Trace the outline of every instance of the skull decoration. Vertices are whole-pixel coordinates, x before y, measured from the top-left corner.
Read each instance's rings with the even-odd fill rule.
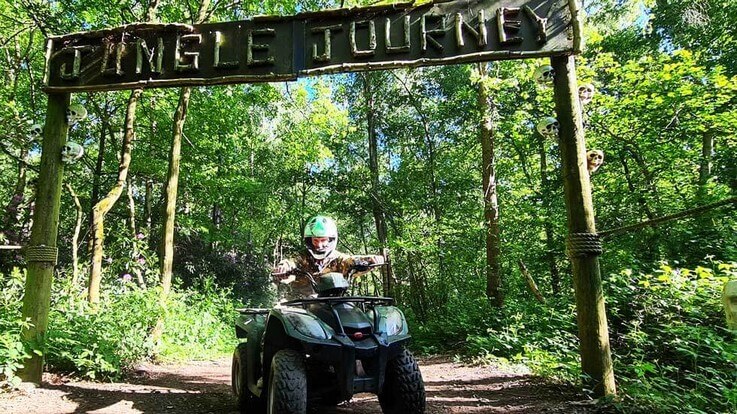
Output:
[[[77,104],[73,104],[68,107],[66,112],[68,124],[73,124],[82,120],[87,117],[87,110],[81,105]]]
[[[590,174],[594,172],[603,164],[604,156],[603,151],[594,149],[587,152],[587,168]]]
[[[592,101],[593,97],[595,93],[595,87],[590,83],[579,86],[578,91],[580,103],[583,105],[585,105]]]
[[[538,67],[535,71],[534,78],[539,84],[548,85],[552,84],[555,76],[555,71],[553,67],[549,65],[544,65]]]
[[[546,117],[537,123],[536,127],[538,132],[544,137],[557,138],[559,130],[560,125],[556,118],[550,117]]]
[[[731,280],[725,284],[722,296],[728,328],[732,330],[737,330],[737,280]]]
[[[32,139],[40,138],[43,132],[43,126],[40,124],[33,124],[28,131],[28,135],[27,136]]]
[[[68,164],[72,163],[82,157],[84,153],[84,150],[82,146],[76,143],[70,141],[66,143],[62,149],[61,156],[63,163]]]

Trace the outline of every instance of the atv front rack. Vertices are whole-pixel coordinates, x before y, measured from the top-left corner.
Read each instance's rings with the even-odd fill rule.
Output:
[[[363,305],[394,305],[394,299],[387,297],[363,296],[347,296],[345,297],[322,297],[298,299],[281,303],[280,305],[284,306],[305,307],[315,303],[327,303],[331,304],[344,303],[359,303]]]
[[[242,314],[253,315],[265,315],[269,313],[269,309],[267,308],[238,308],[235,310]]]

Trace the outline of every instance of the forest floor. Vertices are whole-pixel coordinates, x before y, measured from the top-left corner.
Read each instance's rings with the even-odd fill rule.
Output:
[[[84,381],[52,374],[44,374],[43,388],[27,388],[9,393],[0,393],[0,413],[35,414],[91,413],[98,414],[161,413],[238,413],[230,384],[230,358],[211,361],[203,361],[172,365],[143,364],[123,382],[107,383]],[[445,356],[419,359],[421,371],[425,382],[428,414],[463,413],[591,413],[602,412],[572,388],[544,381],[531,375],[489,365],[471,365],[455,362]],[[312,413],[378,414],[382,413],[377,398],[370,394],[358,394],[350,401],[335,407],[312,407]]]

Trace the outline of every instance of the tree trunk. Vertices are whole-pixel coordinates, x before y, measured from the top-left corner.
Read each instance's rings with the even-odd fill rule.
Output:
[[[102,119],[101,124],[101,131],[97,158],[94,171],[92,175],[92,185],[90,199],[90,203],[92,206],[97,205],[100,199],[100,189],[101,185],[100,181],[103,174],[102,174],[104,159],[104,154],[106,150],[108,127],[106,118],[107,114],[103,115],[102,112],[100,115]],[[88,248],[89,253],[91,253],[95,244],[95,232],[91,230]],[[88,220],[90,229],[94,229],[93,210],[90,210]]]
[[[27,182],[27,163],[28,149],[24,147],[20,152],[18,164],[18,170],[16,178],[16,183],[13,191],[12,196],[5,209],[5,215],[2,228],[5,229],[5,235],[9,244],[20,244],[21,239],[19,231],[11,230],[18,228],[21,215],[21,208],[24,198],[24,194]]]
[[[559,136],[562,168],[569,235],[569,254],[572,267],[576,300],[582,371],[586,388],[593,390],[596,396],[607,396],[616,394],[603,291],[598,255],[601,254],[601,247],[596,232],[592,196],[586,160],[586,149],[580,104],[579,105],[574,56],[557,56],[550,59],[556,74],[554,84],[555,106],[560,128]]]
[[[699,179],[698,183],[701,188],[705,187],[712,174],[712,163],[714,152],[714,146],[715,140],[713,132],[709,131],[703,133],[702,138],[702,152],[699,171]]]
[[[181,157],[181,143],[191,91],[191,87],[185,87],[180,90],[178,106],[175,112],[173,128],[172,143],[170,150],[169,164],[165,194],[165,209],[161,251],[160,270],[160,281],[162,289],[161,298],[163,303],[170,294],[173,262],[176,200],[178,188],[179,168]],[[210,0],[203,0],[200,4],[197,17],[192,21],[197,24],[202,23],[206,18]],[[154,335],[156,341],[161,333],[161,322],[160,320]]]
[[[131,240],[131,255],[132,271],[135,273],[138,286],[144,289],[146,288],[146,283],[138,263],[140,253],[138,249],[138,234],[135,216],[135,202],[132,189],[132,181],[129,176],[128,179],[127,191],[129,212],[129,225]]]
[[[487,282],[486,293],[487,297],[494,306],[501,308],[504,302],[502,286],[500,259],[500,240],[499,211],[496,186],[494,125],[493,125],[496,109],[488,85],[487,63],[482,63],[478,65],[481,77],[479,81],[479,86],[477,99],[481,116],[480,129],[480,138],[482,150],[482,181],[484,200],[484,214],[486,226],[486,270]]]
[[[421,265],[421,256],[413,252],[407,251],[407,260],[410,289],[412,293],[410,301],[413,309],[417,315],[419,320],[423,322],[427,320],[427,314],[426,310],[428,305],[426,297],[426,284],[422,275],[422,269],[418,269]]]
[[[213,234],[219,233],[223,220],[223,210],[219,201],[214,201],[211,207],[211,221],[213,230]],[[216,172],[217,176],[220,176],[225,161],[223,156],[222,151],[218,151],[217,158],[217,165]],[[210,242],[209,248],[212,252],[218,247],[219,241],[215,237]],[[254,217],[253,205],[249,200],[248,204],[249,212],[249,216]],[[249,241],[252,233],[250,224],[249,226],[248,232],[249,236]]]
[[[15,188],[10,200],[5,208],[5,213],[0,230],[0,235],[5,237],[4,243],[11,245],[20,245],[23,241],[24,225],[21,221],[22,213],[22,207],[27,180],[27,166],[26,162],[28,151],[26,148],[21,148],[18,164],[18,171]],[[11,252],[0,252],[0,272],[5,271],[9,271],[21,261],[21,255]]]
[[[655,181],[654,175],[646,163],[638,144],[636,141],[635,141],[626,145],[625,149],[629,152],[639,168],[645,182],[645,189],[651,194],[654,201],[654,205],[656,208],[661,205]]]
[[[545,236],[545,254],[551,277],[551,287],[553,294],[557,296],[560,292],[560,273],[557,265],[554,244],[554,232],[552,219],[553,215],[551,205],[551,201],[554,196],[548,176],[547,156],[545,148],[545,141],[540,135],[539,143],[540,169],[541,191],[541,201],[544,211],[543,224]]]
[[[78,243],[84,212],[81,204],[77,195],[74,191],[70,184],[66,183],[66,187],[73,199],[76,210],[76,223],[72,239],[72,260],[73,270],[71,282],[71,287],[75,292],[78,281],[79,273],[78,265],[79,263],[78,254]]]
[[[379,166],[378,143],[376,131],[375,113],[375,109],[372,85],[371,81],[375,76],[371,73],[363,73],[364,87],[364,94],[366,101],[366,114],[368,135],[369,153],[369,164],[371,180],[372,207],[378,241],[384,255],[388,255],[387,229],[381,195],[379,177]],[[390,262],[386,261],[386,266],[382,267],[381,271],[382,279],[382,290],[384,296],[392,296],[393,275]]]
[[[152,228],[152,215],[153,193],[153,180],[146,180],[145,189],[144,213],[145,215],[144,220],[146,224],[147,236],[150,237]]]
[[[0,236],[5,236],[5,243],[12,245],[21,245],[25,239],[23,230],[27,226],[22,221],[22,205],[24,200],[27,183],[27,171],[28,167],[27,160],[31,139],[20,140],[20,149],[18,159],[18,172],[13,192],[9,201],[5,208],[4,218],[0,223]],[[21,53],[21,47],[18,38],[14,38],[12,50],[10,47],[5,48],[6,66],[4,77],[7,85],[12,85],[10,93],[7,97],[7,108],[13,112],[13,120],[18,124],[22,123],[16,100],[19,75],[23,63],[27,58],[31,43],[27,49],[25,54]],[[0,252],[0,271],[4,270],[8,271],[21,262],[22,257],[11,252],[6,255]],[[29,42],[33,40],[32,35]]]
[[[626,156],[622,156],[621,160],[623,167],[625,178],[627,182],[628,188],[631,194],[637,194],[637,199],[638,203],[649,220],[652,220],[655,216],[648,204],[643,194],[643,192],[638,190],[634,183],[630,170],[628,161]]]
[[[526,266],[520,258],[518,261],[519,268],[526,281],[529,288],[535,297],[538,302],[545,305],[546,301],[545,298],[539,290],[536,283],[530,274]]]
[[[88,288],[88,301],[93,304],[98,303],[100,298],[100,286],[102,275],[102,263],[104,239],[104,218],[118,200],[126,183],[127,176],[131,158],[131,148],[135,135],[134,126],[136,115],[136,107],[142,93],[142,89],[136,89],[131,92],[128,103],[125,120],[125,131],[121,151],[120,163],[118,169],[118,177],[115,185],[102,200],[93,207],[93,234],[92,266]]]
[[[185,121],[191,92],[191,88],[185,87],[180,90],[179,102],[174,117],[173,135],[169,158],[169,164],[165,194],[165,203],[164,226],[162,233],[162,257],[160,263],[160,272],[162,291],[162,301],[167,298],[171,289],[172,274],[174,247],[175,217],[180,163],[181,157],[181,145],[183,129]]]

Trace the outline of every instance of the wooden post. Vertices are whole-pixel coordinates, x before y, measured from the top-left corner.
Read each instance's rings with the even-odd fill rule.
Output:
[[[582,369],[585,379],[584,386],[592,390],[596,397],[616,394],[603,292],[598,257],[601,253],[601,244],[596,233],[593,205],[589,177],[586,165],[586,152],[581,110],[578,95],[574,56],[556,56],[551,58],[551,64],[556,73],[554,85],[556,114],[561,127],[559,136],[563,179],[569,232],[567,245],[572,267],[576,300]]]
[[[61,160],[61,150],[66,141],[68,130],[66,114],[71,95],[67,93],[49,94],[40,168],[30,243],[27,249],[27,273],[22,314],[24,319],[30,321],[30,326],[22,331],[22,340],[37,350],[43,350],[49,312],[51,287],[57,254],[56,246],[59,218],[63,167]],[[40,384],[43,364],[43,356],[32,353],[30,358],[24,362],[24,366],[17,375],[24,381]]]

